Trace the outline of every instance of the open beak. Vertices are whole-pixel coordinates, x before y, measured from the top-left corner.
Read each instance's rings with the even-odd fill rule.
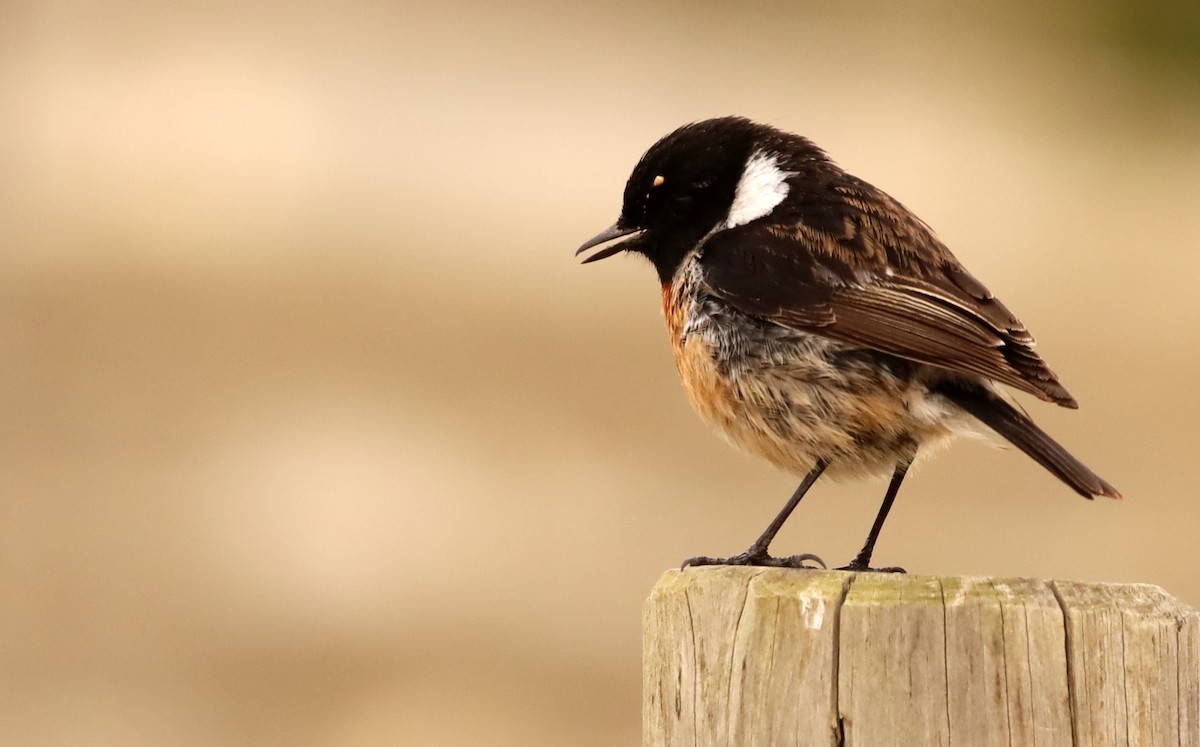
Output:
[[[629,244],[644,235],[644,229],[632,228],[622,228],[618,224],[614,224],[580,246],[575,253],[577,256],[590,249],[603,244],[609,244],[583,260],[582,265],[612,256],[629,248]]]

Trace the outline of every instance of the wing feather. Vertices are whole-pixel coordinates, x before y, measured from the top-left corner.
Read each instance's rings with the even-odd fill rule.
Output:
[[[1071,408],[1077,404],[1033,348],[1035,342],[1025,327],[987,288],[965,270],[925,224],[883,192],[838,170],[827,175],[816,190],[784,203],[789,207],[765,219],[714,234],[702,247],[700,259],[709,291],[742,311],[767,320],[963,374],[983,376]]]

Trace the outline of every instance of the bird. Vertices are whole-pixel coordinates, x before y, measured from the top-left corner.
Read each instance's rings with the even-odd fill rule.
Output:
[[[745,552],[729,557],[696,556],[685,561],[683,567],[713,565],[826,567],[812,552],[775,558],[768,546],[807,492],[823,474],[835,479],[891,476],[884,497],[861,551],[839,570],[905,572],[900,566],[872,567],[873,548],[913,460],[958,435],[997,433],[1082,496],[1121,498],[1120,493],[1037,426],[1005,386],[1069,409],[1079,406],[1034,348],[1036,342],[1022,322],[953,256],[930,227],[889,194],[844,170],[808,138],[742,117],[728,116],[685,124],[656,142],[640,159],[626,182],[618,220],[576,250],[585,264],[623,253],[647,258],[660,280],[663,312],[676,366],[691,406],[733,445],[803,478],[780,512]]]

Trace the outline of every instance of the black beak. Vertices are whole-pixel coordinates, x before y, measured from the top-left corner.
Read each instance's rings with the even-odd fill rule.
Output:
[[[596,246],[610,242],[615,242],[583,260],[582,265],[612,256],[627,249],[629,244],[637,239],[644,233],[644,229],[632,228],[622,228],[618,224],[614,224],[586,242],[577,249],[576,256]],[[617,239],[625,239],[621,241],[614,241]]]

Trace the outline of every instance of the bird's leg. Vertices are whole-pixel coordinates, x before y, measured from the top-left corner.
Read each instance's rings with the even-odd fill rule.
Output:
[[[785,567],[813,567],[804,565],[806,561],[814,561],[824,568],[825,564],[818,556],[808,553],[779,558],[771,557],[768,553],[769,545],[811,486],[816,482],[827,466],[825,462],[819,461],[801,483],[783,508],[764,531],[745,552],[728,558],[715,558],[704,556],[697,556],[684,561],[681,567],[709,565],[739,565]]]
[[[905,573],[904,568],[896,567],[871,568],[870,563],[874,548],[880,532],[906,474],[912,462],[911,456],[897,465],[881,506],[863,548],[853,560],[846,566],[838,568],[837,570]]]

